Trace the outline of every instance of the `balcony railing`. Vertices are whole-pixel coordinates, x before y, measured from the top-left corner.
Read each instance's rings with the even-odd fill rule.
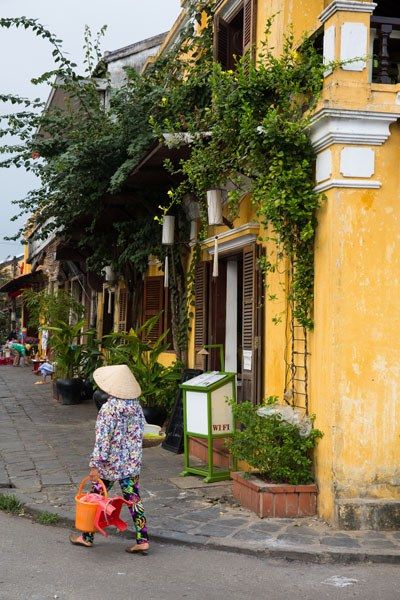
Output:
[[[393,84],[400,83],[400,18],[373,16],[371,20],[372,35],[371,38],[373,44],[372,51],[373,56],[372,63],[372,83]]]

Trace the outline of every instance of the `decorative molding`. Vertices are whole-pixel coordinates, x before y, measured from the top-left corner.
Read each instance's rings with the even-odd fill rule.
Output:
[[[324,64],[330,65],[335,61],[336,30],[336,27],[333,25],[325,29],[324,33],[323,44],[323,56]],[[325,70],[324,75],[325,77],[329,75],[333,72],[332,66],[330,66]]]
[[[259,223],[250,222],[233,229],[224,232],[218,235],[218,242],[219,252],[222,253],[241,248],[250,243],[254,242],[257,238],[259,233],[260,225]],[[202,249],[207,249],[210,255],[214,255],[214,247],[215,235],[203,241],[201,244]]]
[[[333,0],[325,10],[320,14],[319,19],[321,23],[325,23],[329,18],[339,11],[354,12],[368,13],[372,14],[377,6],[377,4],[373,2],[366,2],[355,0]]]
[[[236,14],[243,6],[243,0],[228,0],[228,2],[222,4],[220,9],[217,5],[216,9],[216,13],[221,17],[227,22],[230,22],[231,20]]]
[[[317,155],[316,160],[316,180],[318,184],[326,180],[331,178],[332,174],[332,153],[330,149],[327,149]]]
[[[375,153],[372,148],[360,147],[353,147],[345,147],[341,152],[340,161],[340,171],[343,177],[369,178],[373,176],[375,172]]]
[[[255,242],[257,238],[257,234],[246,234],[246,235],[235,238],[231,240],[220,243],[218,243],[218,250],[219,254],[222,254],[243,248],[247,245]],[[209,247],[208,250],[209,255],[213,256],[215,252],[213,247]]]
[[[375,180],[349,179],[333,179],[317,185],[314,189],[314,191],[320,193],[328,190],[332,188],[346,188],[369,189],[380,189],[383,184],[379,181]]]
[[[381,145],[390,137],[390,125],[400,119],[400,113],[382,113],[371,111],[360,111],[323,108],[314,116],[310,126],[310,131],[311,141],[315,150],[318,152],[334,144]]]
[[[367,43],[368,45],[368,34],[367,27],[362,23],[346,22],[341,25],[340,60],[343,64],[340,66],[343,70],[360,72],[364,70],[367,64],[365,58],[359,58],[367,56],[368,52]]]

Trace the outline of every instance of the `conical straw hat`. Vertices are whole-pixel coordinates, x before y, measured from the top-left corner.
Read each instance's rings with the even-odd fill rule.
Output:
[[[141,389],[139,384],[127,365],[115,365],[111,366],[107,366],[96,369],[93,374],[94,380],[101,390],[114,397],[124,399],[132,399],[139,398],[141,394]]]

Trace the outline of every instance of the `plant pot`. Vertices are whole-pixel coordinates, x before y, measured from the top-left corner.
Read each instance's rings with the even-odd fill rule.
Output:
[[[60,399],[57,386],[57,383],[54,379],[52,382],[52,394],[53,400],[57,401],[58,403]]]
[[[304,485],[272,484],[264,481],[255,475],[247,473],[235,472],[230,474],[233,481],[232,490],[234,498],[239,501],[241,505],[256,513],[261,518],[292,518],[314,516],[316,512],[317,486],[314,484]]]
[[[82,398],[82,394],[83,380],[76,378],[72,379],[58,379],[56,383],[59,396],[60,400],[63,405],[68,405],[77,404],[81,402]]]
[[[150,424],[158,425],[161,427],[163,426],[168,414],[165,408],[160,407],[151,406],[143,406],[143,412],[147,423]]]
[[[92,384],[90,380],[85,380],[83,381],[82,392],[82,401],[87,401],[85,400],[93,399],[92,398],[94,394],[94,390]]]
[[[95,403],[97,410],[99,411],[102,405],[108,400],[109,396],[107,393],[101,390],[97,389],[93,394],[93,400]]]

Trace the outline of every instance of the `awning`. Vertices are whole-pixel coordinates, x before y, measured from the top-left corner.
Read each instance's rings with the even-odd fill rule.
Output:
[[[145,186],[156,187],[164,185],[171,185],[172,182],[182,179],[182,175],[173,175],[165,168],[164,163],[167,158],[177,170],[179,168],[181,159],[187,159],[190,155],[190,146],[186,144],[179,147],[169,147],[163,143],[156,143],[148,152],[138,165],[134,169],[128,177],[127,183],[136,186]]]
[[[0,293],[13,293],[23,289],[31,287],[34,283],[38,283],[43,280],[43,276],[41,272],[32,273],[20,276],[8,282],[1,287],[0,288]]]

